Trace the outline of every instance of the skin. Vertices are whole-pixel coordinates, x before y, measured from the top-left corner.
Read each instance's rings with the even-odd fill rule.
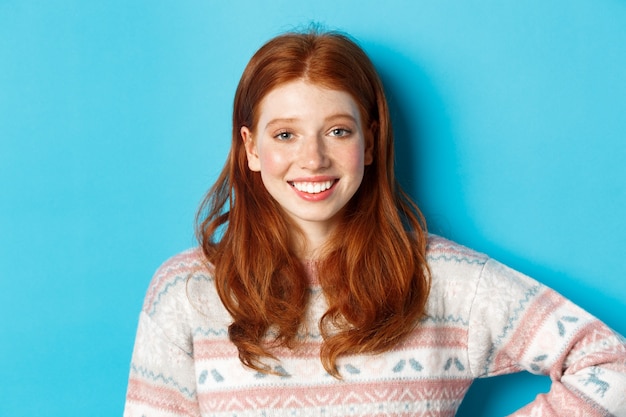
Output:
[[[260,103],[258,123],[251,129],[245,125],[240,131],[246,150],[249,169],[260,173],[264,186],[303,233],[305,241],[299,251],[301,257],[311,259],[327,239],[343,215],[343,209],[361,185],[365,166],[371,164],[373,143],[371,131],[364,131],[358,106],[350,94],[343,91],[329,89],[301,80],[283,84],[270,91]]]

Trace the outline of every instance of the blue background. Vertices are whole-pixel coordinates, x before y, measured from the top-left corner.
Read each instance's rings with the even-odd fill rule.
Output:
[[[314,21],[357,37],[379,69],[389,94],[397,134],[398,172],[404,185],[423,208],[432,231],[478,249],[550,285],[624,334],[626,305],[626,216],[626,2],[621,0],[503,1],[287,1],[44,1],[0,0],[0,416],[108,416],[121,415],[137,318],[152,272],[168,257],[194,244],[193,221],[197,205],[221,168],[228,149],[232,95],[241,72],[253,52],[271,36]],[[501,416],[518,408],[549,386],[545,378],[522,374],[479,381],[473,386],[459,416]]]

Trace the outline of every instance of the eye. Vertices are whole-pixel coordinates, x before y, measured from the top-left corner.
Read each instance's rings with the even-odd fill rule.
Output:
[[[349,135],[352,133],[351,130],[343,128],[335,128],[330,131],[330,135],[333,136],[340,137],[344,137]]]
[[[273,137],[279,140],[283,140],[284,141],[289,140],[293,138],[293,134],[291,132],[287,131],[282,131],[277,134]]]

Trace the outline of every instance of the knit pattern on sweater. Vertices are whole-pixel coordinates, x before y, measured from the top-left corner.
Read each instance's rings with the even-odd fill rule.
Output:
[[[474,379],[525,370],[533,373],[550,375],[553,382],[549,393],[540,395],[514,416],[626,416],[626,342],[598,320],[545,286],[483,255],[436,236],[430,236],[428,250],[428,260],[432,276],[432,286],[425,317],[407,339],[388,352],[374,355],[354,355],[341,358],[338,363],[343,380],[335,379],[326,373],[318,357],[322,340],[317,323],[327,307],[321,290],[312,280],[310,306],[300,336],[301,342],[296,349],[276,349],[277,362],[268,362],[277,375],[262,374],[245,367],[239,362],[237,349],[228,339],[227,329],[231,319],[216,293],[212,273],[199,249],[189,250],[168,260],[156,273],[148,290],[140,318],[131,369],[124,415],[155,417],[204,416],[218,417],[367,416],[453,416]]]

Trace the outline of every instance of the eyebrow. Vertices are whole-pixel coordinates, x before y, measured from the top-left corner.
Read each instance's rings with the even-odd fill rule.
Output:
[[[265,129],[271,128],[272,126],[276,125],[293,123],[299,121],[299,118],[276,118],[271,120],[266,124]],[[356,118],[350,114],[346,113],[339,113],[327,117],[323,120],[326,122],[332,121],[336,119],[341,119],[345,118],[349,119],[356,124],[357,122]]]
[[[286,124],[292,123],[298,120],[299,119],[293,118],[276,118],[271,120],[267,123],[265,127],[266,129],[271,127],[275,125],[278,125],[288,123]]]

